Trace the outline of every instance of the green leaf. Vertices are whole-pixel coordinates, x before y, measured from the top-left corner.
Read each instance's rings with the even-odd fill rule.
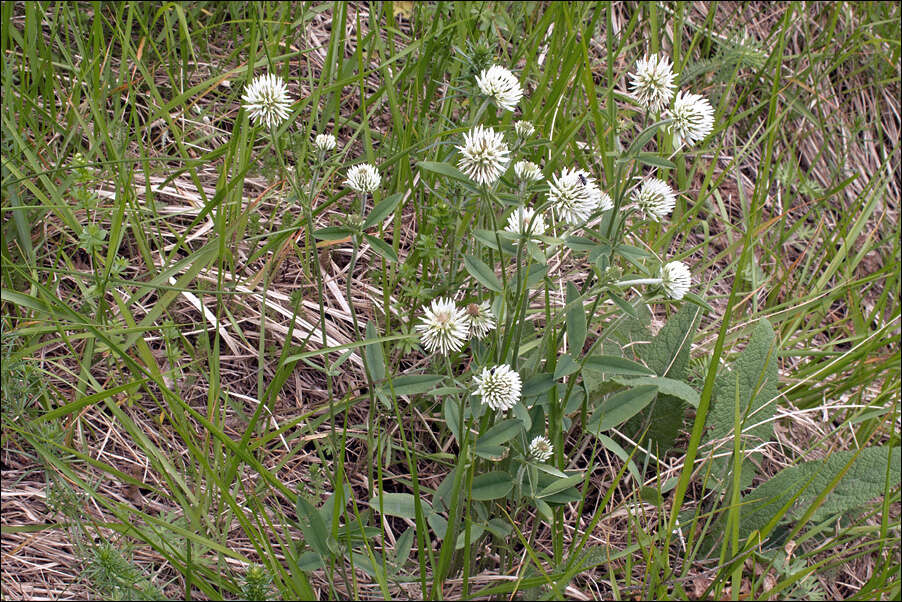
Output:
[[[443,413],[446,424],[455,438],[456,441],[461,441],[459,429],[460,423],[460,413],[459,404],[456,398],[449,396],[445,398],[443,405]]]
[[[632,318],[638,320],[639,316],[632,304],[627,301],[612,291],[608,291],[607,294],[610,299],[623,311]]]
[[[482,446],[498,446],[511,440],[524,429],[522,423],[518,418],[511,418],[502,421],[496,424],[486,431],[483,435],[479,437],[476,443],[477,450]]]
[[[413,494],[403,493],[382,493],[373,497],[369,502],[369,506],[385,515],[411,519],[415,519],[415,502]],[[424,514],[432,513],[432,508],[426,501],[421,499]],[[380,507],[380,498],[382,506]]]
[[[482,535],[486,531],[483,526],[476,524],[471,524],[470,533],[470,542],[472,546]],[[458,550],[462,549],[466,543],[466,531],[462,528],[455,543],[455,549]]]
[[[383,349],[381,343],[370,343],[365,346],[364,354],[366,359],[368,371],[373,382],[379,382],[385,379],[386,372]],[[372,322],[367,322],[366,329],[366,335],[367,339],[376,339],[378,336],[375,327]]]
[[[605,355],[595,355],[588,358],[585,363],[585,367],[600,371],[607,375],[624,375],[647,376],[654,375],[654,372],[645,366],[634,361],[622,357]]]
[[[486,501],[505,497],[513,489],[513,483],[508,473],[495,471],[480,475],[473,478],[471,496],[472,500]]]
[[[585,477],[581,474],[575,474],[562,479],[558,479],[538,492],[535,497],[538,499],[546,498],[566,490],[581,482]]]
[[[568,309],[566,315],[566,330],[570,345],[571,353],[576,357],[580,357],[587,335],[587,324],[586,315],[580,299],[580,293],[576,287],[572,282],[568,282],[566,288],[566,302]]]
[[[390,245],[380,238],[368,234],[364,234],[364,237],[376,253],[388,261],[393,262],[397,262],[399,259],[397,254],[394,250],[391,245]]]
[[[670,169],[675,169],[676,167],[674,163],[654,153],[639,153],[636,158],[642,163],[654,167]]]
[[[297,513],[301,531],[304,537],[305,542],[323,559],[330,558],[330,553],[328,544],[329,534],[324,521],[318,510],[302,495],[298,495],[297,502]]]
[[[601,433],[621,424],[646,407],[657,396],[657,387],[653,385],[644,385],[616,393],[612,395],[601,403],[589,421],[589,430],[595,433]]]
[[[499,251],[498,242],[500,242],[501,250],[510,255],[516,255],[517,251],[516,246],[500,235],[496,241],[495,232],[493,231],[481,229],[477,229],[473,231],[473,236],[484,245],[494,250]]]
[[[400,202],[403,197],[403,193],[396,193],[383,200],[374,207],[367,217],[363,225],[364,230],[381,223],[387,216],[393,212]]]
[[[412,395],[426,393],[432,391],[440,383],[444,380],[445,376],[434,374],[411,374],[397,377],[392,380],[392,388],[396,395]]]
[[[416,164],[417,167],[426,171],[453,178],[454,179],[472,184],[472,182],[468,176],[452,165],[444,162],[421,161]]]
[[[799,518],[807,511],[818,496],[854,457],[856,450],[834,452],[824,460],[809,461],[784,469],[743,497],[743,511],[740,524],[741,537],[745,537],[753,531],[762,529],[780,508],[794,498],[795,502],[786,515],[790,518]],[[871,500],[883,494],[887,475],[891,487],[898,487],[902,476],[902,456],[898,447],[883,446],[862,449],[857,459],[809,519],[816,523],[837,514],[841,514],[864,507]]]
[[[554,375],[547,373],[540,373],[531,377],[524,382],[522,388],[522,396],[524,399],[537,396],[546,393],[554,386],[555,382]]]
[[[699,394],[686,383],[664,377],[655,377],[639,377],[633,378],[619,377],[615,377],[611,380],[625,386],[634,387],[644,385],[648,385],[655,386],[660,393],[676,397],[697,408],[699,401]]]
[[[321,240],[328,240],[332,241],[347,238],[354,232],[350,229],[343,226],[331,226],[318,229],[314,231],[314,237]]]
[[[574,373],[580,369],[579,363],[574,360],[569,354],[566,354],[558,357],[553,378],[557,380]]]
[[[481,284],[492,291],[499,292],[503,292],[503,287],[491,268],[478,258],[470,255],[464,255],[464,264],[468,272]]]
[[[738,385],[738,396],[744,448],[751,448],[773,439],[773,422],[769,420],[774,413],[778,395],[778,376],[776,360],[776,344],[773,329],[768,321],[762,317],[758,322],[747,346],[737,358],[731,370],[721,369],[716,378],[712,405],[708,415],[707,425],[711,427],[704,441],[732,440],[734,420],[734,408]],[[725,477],[729,464],[729,457],[714,459],[712,486],[717,486],[716,480]],[[755,473],[755,465],[747,458],[742,467],[743,487],[749,486]],[[714,452],[724,451],[724,447],[717,447]]]

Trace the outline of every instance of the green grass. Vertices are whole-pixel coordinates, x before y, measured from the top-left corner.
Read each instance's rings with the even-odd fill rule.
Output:
[[[333,598],[899,598],[900,490],[896,465],[900,433],[899,4],[889,3],[782,4],[396,3],[34,3],[2,4],[2,174],[3,592],[6,597]],[[675,62],[679,87],[706,96],[715,110],[714,134],[655,166],[679,194],[675,212],[661,224],[627,221],[622,232],[606,216],[577,240],[512,245],[497,232],[521,197],[515,186],[480,191],[453,173],[464,132],[477,122],[510,133],[517,118],[532,121],[538,134],[512,155],[539,163],[547,177],[573,165],[588,170],[619,205],[629,203],[627,177],[652,171],[629,147],[649,121],[626,97],[628,72],[649,52],[664,52]],[[487,299],[500,311],[498,331],[449,359],[423,352],[413,328],[430,300],[460,292],[465,303]],[[524,378],[524,402],[508,422],[477,411],[469,392],[480,367],[511,362]],[[292,88],[292,118],[274,133],[252,125],[240,103],[245,84],[265,72],[280,74]],[[750,529],[756,488],[788,466],[803,472],[827,456],[830,469],[773,506],[772,517]],[[493,62],[513,69],[526,90],[517,115],[495,111],[474,93],[474,73]],[[648,287],[615,288],[616,277],[652,278],[661,259],[691,265],[695,298],[672,303]],[[379,191],[361,200],[343,184],[348,166],[375,163],[383,176]],[[547,433],[555,449],[546,471],[520,459],[532,436]],[[689,335],[686,345],[651,335],[681,320],[680,306],[706,308],[674,332]],[[318,132],[334,132],[340,143],[331,158],[317,162],[311,139]],[[631,378],[667,375],[691,403]],[[657,400],[628,422],[605,417],[639,403],[652,387]],[[655,129],[644,147],[671,157],[671,137]],[[677,439],[659,451],[648,445],[668,419]],[[711,441],[712,420],[727,415],[729,436]],[[752,336],[764,318],[775,333],[759,345]],[[632,361],[612,380],[609,355]],[[55,570],[37,577],[30,567],[51,559]],[[546,200],[541,186],[526,193],[531,207]]]

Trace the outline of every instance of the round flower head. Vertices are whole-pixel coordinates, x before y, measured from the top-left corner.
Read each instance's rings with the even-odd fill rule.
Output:
[[[495,329],[495,325],[494,316],[492,312],[488,301],[484,301],[479,304],[472,303],[467,306],[466,313],[469,324],[469,329],[470,335],[480,340],[485,337],[488,332]]]
[[[488,405],[493,411],[506,411],[513,407],[520,400],[522,383],[519,374],[507,365],[500,365],[490,368],[484,368],[479,376],[473,377],[477,388],[475,394],[481,396],[484,403]]]
[[[336,145],[336,139],[334,135],[330,134],[318,134],[315,138],[314,143],[318,150],[325,152],[335,149]]]
[[[497,133],[491,128],[485,128],[478,125],[464,135],[464,144],[456,147],[462,154],[457,166],[473,180],[482,185],[488,185],[496,181],[506,169],[509,162],[509,148],[504,142],[502,134]]]
[[[497,65],[492,65],[491,67],[482,71],[476,79],[477,85],[482,93],[493,98],[498,107],[511,112],[523,96],[523,92],[518,81],[512,72],[505,68]]]
[[[559,176],[553,176],[553,183],[549,185],[548,197],[563,220],[572,225],[579,225],[587,221],[595,209],[599,207],[603,210],[610,209],[613,205],[610,197],[599,189],[594,179],[586,172],[582,170],[565,168]]]
[[[458,308],[452,299],[439,297],[433,300],[430,307],[423,306],[424,315],[421,319],[422,323],[414,327],[420,334],[421,342],[429,352],[439,352],[446,355],[451,351],[459,351],[463,346],[469,333],[470,323],[464,310]]]
[[[662,280],[661,284],[668,296],[676,300],[680,300],[689,291],[691,284],[691,275],[687,265],[679,261],[674,261],[663,265],[661,269],[661,276]]]
[[[537,235],[544,234],[547,228],[544,218],[542,214],[537,214],[533,209],[526,207],[519,207],[509,216],[505,231],[520,235]]]
[[[673,107],[666,116],[674,120],[667,127],[674,137],[674,146],[677,147],[684,143],[691,145],[706,138],[713,131],[714,119],[714,111],[708,100],[700,95],[679,91],[673,103]]]
[[[553,448],[549,439],[544,436],[537,436],[530,442],[528,453],[530,459],[539,462],[545,462],[550,458],[553,452]]]
[[[533,162],[520,160],[514,166],[514,172],[518,179],[528,182],[535,182],[541,180],[543,177],[540,168]]]
[[[285,82],[278,76],[271,74],[267,74],[256,77],[245,89],[245,93],[242,97],[245,107],[254,124],[262,124],[268,127],[276,127],[288,118],[291,102]]]
[[[639,189],[633,194],[633,199],[651,220],[660,221],[666,217],[674,208],[676,203],[676,197],[674,192],[667,183],[660,179],[656,178],[647,178],[642,183]]]
[[[525,139],[530,137],[535,133],[535,129],[532,123],[528,121],[523,121],[521,120],[514,124],[516,135],[521,139]]]
[[[365,163],[352,166],[347,173],[347,178],[343,183],[357,192],[365,194],[373,192],[378,189],[381,181],[381,177],[376,167]]]
[[[637,61],[636,72],[631,74],[631,86],[633,93],[640,104],[647,110],[658,114],[665,106],[669,104],[674,95],[675,88],[674,81],[675,76],[669,59],[656,54]]]

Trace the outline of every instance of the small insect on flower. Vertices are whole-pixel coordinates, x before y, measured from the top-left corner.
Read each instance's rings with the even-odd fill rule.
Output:
[[[579,181],[582,186],[587,186],[588,182],[584,174],[579,172],[578,177]]]

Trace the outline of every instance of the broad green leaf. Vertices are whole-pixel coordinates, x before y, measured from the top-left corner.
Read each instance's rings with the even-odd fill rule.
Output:
[[[396,395],[412,395],[426,393],[432,391],[440,383],[444,380],[445,376],[434,374],[411,374],[397,377],[392,380],[392,389]],[[388,392],[388,386],[384,387]]]
[[[710,428],[704,442],[733,439],[734,407],[738,386],[739,408],[741,415],[743,448],[751,448],[773,439],[773,423],[770,419],[774,413],[778,395],[778,376],[776,360],[776,344],[773,329],[768,321],[763,318],[757,323],[750,342],[734,362],[731,370],[721,369],[716,378],[713,401],[706,423]],[[724,478],[729,464],[729,458],[715,458],[711,486],[716,486],[716,479]],[[749,486],[755,473],[755,466],[748,458],[742,467],[743,487]],[[715,453],[724,451],[725,447],[717,447]]]
[[[386,372],[383,349],[381,343],[370,343],[365,346],[364,354],[367,362],[367,367],[372,381],[377,382],[384,380],[386,377]],[[372,340],[378,337],[375,327],[372,322],[367,322],[366,329],[366,338]]]
[[[331,226],[318,229],[314,231],[314,237],[321,240],[327,240],[331,241],[344,239],[349,237],[354,232],[350,229],[343,226]]]
[[[472,546],[485,531],[483,526],[476,524],[471,524],[470,533],[470,543]],[[466,532],[462,527],[456,540],[455,549],[460,550],[466,545]]]
[[[390,245],[380,238],[368,234],[364,234],[364,238],[371,246],[376,253],[388,261],[393,262],[397,262],[399,259],[397,254],[394,250],[391,245]]]
[[[741,536],[745,537],[753,531],[763,528],[780,508],[794,498],[795,502],[787,514],[788,518],[799,518],[808,510],[814,501],[854,456],[857,450],[836,451],[825,459],[806,462],[784,469],[743,497],[743,509],[740,525]],[[814,522],[822,521],[831,516],[862,508],[873,499],[883,494],[887,475],[891,488],[898,487],[902,476],[902,456],[898,447],[883,446],[863,449],[851,467],[809,519]]]
[[[553,495],[564,491],[583,481],[584,477],[582,474],[575,474],[555,481],[538,492],[535,497],[538,499],[546,498]]]
[[[557,364],[555,368],[554,377],[553,375],[554,380],[558,380],[564,377],[572,374],[576,372],[580,369],[579,363],[574,360],[568,353],[560,356],[557,360]]]
[[[415,519],[415,503],[413,494],[403,493],[382,493],[384,494],[374,496],[369,502],[370,507],[377,511],[389,516],[396,516],[409,519]],[[432,511],[431,507],[425,500],[421,500],[424,514]]]
[[[443,413],[446,424],[457,441],[460,442],[460,409],[458,400],[450,396],[445,398],[443,405]]]
[[[492,291],[499,292],[503,292],[503,287],[493,271],[488,265],[478,258],[470,255],[464,255],[464,265],[468,272],[481,284]]]
[[[657,387],[653,385],[643,385],[613,394],[599,405],[589,422],[589,430],[594,433],[601,433],[621,424],[646,407],[657,396]]]
[[[699,394],[686,383],[665,377],[651,376],[647,377],[615,377],[611,380],[625,386],[632,387],[643,385],[648,385],[655,386],[660,393],[676,397],[697,408],[699,401]]]
[[[471,496],[472,500],[486,501],[504,497],[510,492],[513,487],[513,483],[510,476],[504,472],[491,472],[473,477]]]
[[[610,299],[623,311],[632,318],[638,320],[639,316],[632,304],[612,291],[608,291],[607,294]]]
[[[555,385],[555,380],[553,374],[544,373],[540,373],[531,377],[524,382],[522,388],[522,396],[524,399],[540,395],[549,391]]]
[[[630,459],[630,455],[624,448],[611,438],[603,434],[599,434],[598,439],[605,448],[615,454],[623,461],[628,463],[628,470],[637,483],[642,483],[641,473],[639,471],[633,459]]]
[[[403,193],[396,193],[383,200],[374,207],[367,217],[363,225],[363,229],[367,229],[380,223],[390,214],[395,210],[403,197]]]
[[[446,176],[463,182],[472,183],[469,177],[452,165],[444,162],[421,161],[415,165],[419,168],[431,172]]]
[[[644,164],[655,167],[670,169],[675,169],[675,164],[659,155],[652,153],[639,153],[636,158]]]
[[[600,371],[610,376],[619,375],[652,376],[655,373],[647,367],[634,361],[622,357],[605,355],[592,355],[585,362],[585,367]]]
[[[321,558],[326,559],[331,556],[328,544],[329,533],[325,523],[318,510],[302,495],[298,495],[297,502],[297,512],[301,530],[305,541]]]
[[[571,353],[577,358],[582,355],[582,351],[587,335],[587,323],[585,311],[580,300],[580,293],[576,287],[572,282],[568,282],[566,288],[566,301],[568,309],[566,315],[566,326],[567,334],[570,345]]]
[[[519,419],[511,418],[502,421],[494,425],[478,438],[476,444],[477,450],[482,446],[498,446],[511,440],[524,429],[522,423]]]
[[[514,245],[499,234],[498,238],[496,240],[495,232],[489,230],[477,229],[473,231],[473,236],[484,245],[494,250],[499,250],[498,243],[500,242],[501,251],[510,255],[516,255],[517,251],[515,245]]]

